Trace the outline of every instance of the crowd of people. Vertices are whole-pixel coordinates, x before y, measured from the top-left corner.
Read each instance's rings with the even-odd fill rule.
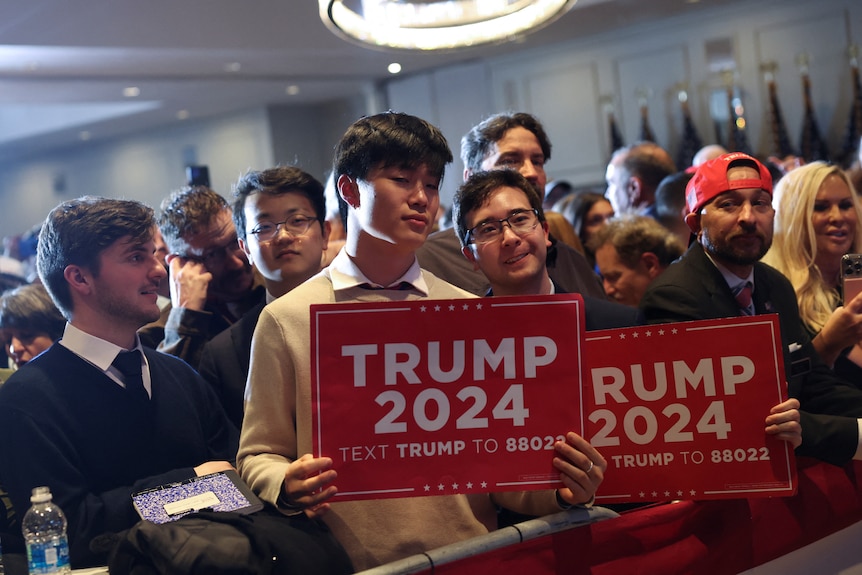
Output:
[[[438,128],[409,114],[387,112],[357,119],[338,142],[327,185],[298,167],[280,166],[246,173],[235,183],[231,201],[206,186],[190,186],[169,194],[157,212],[137,201],[88,196],[60,203],[41,224],[35,249],[36,277],[24,278],[25,263],[15,270],[20,280],[0,295],[0,333],[13,373],[0,388],[0,484],[5,492],[6,521],[0,524],[4,552],[21,552],[20,521],[33,487],[47,484],[68,516],[72,566],[105,565],[106,551],[90,544],[101,535],[130,529],[138,520],[130,495],[160,485],[235,467],[257,496],[289,526],[310,521],[323,539],[331,534],[350,561],[332,570],[361,570],[492,531],[511,513],[534,516],[592,503],[606,473],[613,473],[602,453],[572,429],[560,429],[551,459],[563,486],[554,490],[335,502],[339,479],[331,457],[312,456],[310,306],[321,303],[398,301],[578,293],[584,298],[586,330],[778,312],[790,397],[762,415],[764,432],[787,442],[799,453],[840,466],[862,455],[862,295],[843,300],[842,257],[862,250],[862,208],[851,180],[841,169],[817,161],[780,174],[752,156],[709,147],[679,172],[667,151],[649,141],[616,150],[607,167],[605,190],[577,190],[565,181],[546,181],[552,145],[538,118],[526,113],[498,113],[473,126],[462,139],[463,181],[452,202],[450,227],[439,228],[439,186],[453,153]]]

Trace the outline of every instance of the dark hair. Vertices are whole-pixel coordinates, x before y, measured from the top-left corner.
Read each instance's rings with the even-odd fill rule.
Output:
[[[682,219],[686,206],[685,193],[686,187],[689,181],[693,176],[693,172],[689,173],[684,171],[669,175],[662,180],[656,190],[655,197],[655,207],[657,215],[661,219]]]
[[[206,186],[187,186],[174,191],[161,202],[158,225],[170,253],[179,253],[185,250],[187,238],[208,228],[214,219],[224,210],[229,210],[230,206],[222,196]]]
[[[648,187],[654,191],[664,177],[677,172],[675,164],[670,156],[663,148],[652,142],[637,142],[625,148],[617,151],[615,155],[621,151],[626,154],[622,166],[630,176],[638,177]]]
[[[62,337],[66,323],[65,319],[54,303],[45,287],[41,284],[28,284],[8,291],[0,295],[0,328],[16,329],[33,333],[46,334],[54,341]]]
[[[562,214],[572,225],[582,243],[586,248],[587,240],[585,235],[586,231],[584,224],[587,215],[594,205],[601,201],[609,201],[604,195],[593,192],[578,192],[564,198],[554,206],[554,210]]]
[[[333,178],[336,183],[341,174],[363,181],[372,168],[395,166],[413,168],[425,164],[430,172],[442,180],[446,167],[453,159],[448,143],[440,130],[428,122],[415,116],[389,110],[379,114],[360,118],[349,127],[336,146],[333,163]],[[343,222],[346,222],[347,206],[339,194],[339,209]]]
[[[613,220],[598,230],[594,237],[589,241],[589,249],[594,253],[605,244],[611,244],[616,250],[621,262],[630,268],[634,268],[643,254],[649,252],[655,254],[661,265],[666,267],[683,254],[685,247],[677,237],[666,228],[651,217],[643,216],[631,216]]]
[[[246,199],[251,195],[255,193],[278,196],[293,192],[302,193],[311,203],[322,230],[326,214],[324,187],[319,181],[305,171],[293,166],[277,166],[277,167],[261,171],[249,171],[239,178],[234,187],[233,196],[233,216],[238,238],[246,240],[246,219],[244,211]]]
[[[453,202],[453,218],[455,229],[462,247],[466,246],[467,236],[469,230],[467,222],[468,214],[484,205],[495,191],[503,187],[509,187],[519,189],[524,192],[532,208],[537,211],[540,222],[545,222],[545,217],[542,205],[542,200],[534,186],[519,173],[513,170],[504,170],[506,169],[474,173],[456,192]]]
[[[527,113],[500,113],[486,119],[471,129],[461,140],[461,158],[466,170],[474,173],[482,170],[481,164],[491,151],[491,146],[503,138],[506,132],[515,127],[522,127],[535,135],[543,152],[545,161],[551,158],[551,143],[539,120]]]
[[[91,197],[83,197],[62,203],[50,212],[42,227],[38,241],[37,264],[38,274],[55,304],[68,320],[72,314],[72,301],[69,286],[64,276],[64,269],[70,265],[86,267],[95,275],[100,274],[100,253],[119,240],[128,237],[135,241],[148,242],[153,236],[155,223],[152,208],[138,201]]]

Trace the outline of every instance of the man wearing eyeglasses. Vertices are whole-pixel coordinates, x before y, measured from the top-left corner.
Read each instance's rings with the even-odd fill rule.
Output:
[[[240,178],[234,187],[233,218],[241,250],[262,276],[266,289],[266,299],[250,310],[230,328],[220,333],[205,345],[199,365],[199,373],[213,385],[229,417],[238,428],[242,427],[244,393],[250,362],[252,336],[264,305],[285,294],[320,271],[330,232],[330,223],[326,220],[324,185],[297,167],[281,166],[261,171],[250,171]]]
[[[571,432],[555,444],[554,468],[560,472],[565,486],[557,490],[477,495],[444,495],[358,501],[337,501],[338,477],[332,458],[312,456],[310,315],[309,304],[346,302],[381,302],[472,297],[469,293],[443,281],[420,268],[414,255],[431,230],[439,204],[439,184],[452,155],[440,130],[418,117],[391,111],[361,118],[349,127],[335,149],[334,180],[347,213],[346,244],[327,268],[263,309],[255,333],[246,396],[246,411],[237,458],[241,476],[261,498],[286,514],[308,514],[322,519],[346,550],[357,572],[431,549],[484,534],[497,525],[497,505],[539,515],[559,511],[561,507],[591,501],[607,463],[580,437]]]
[[[464,256],[488,278],[491,288],[487,295],[501,296],[528,295],[545,295],[564,292],[549,276],[546,263],[548,249],[551,244],[540,197],[534,186],[515,170],[493,170],[474,174],[458,191],[453,202],[453,218]],[[637,311],[630,307],[582,294],[585,304],[586,329],[590,330],[632,326],[637,322]]]
[[[181,358],[194,367],[198,367],[203,347],[207,341],[230,326],[264,299],[264,288],[254,274],[252,267],[239,245],[230,207],[225,199],[214,191],[204,186],[192,186],[175,191],[162,202],[159,227],[168,248],[168,257],[171,305],[164,309],[159,320],[142,328],[140,333],[143,342],[164,352]]]
[[[545,165],[551,155],[551,143],[542,125],[536,117],[525,112],[495,114],[472,128],[461,140],[461,156],[464,166],[464,180],[476,172],[495,169],[509,169],[519,172],[543,195],[547,180]],[[485,295],[489,286],[487,279],[457,254],[461,248],[454,229],[446,229],[431,235],[428,240],[416,253],[422,267],[449,282],[477,295]],[[604,296],[601,284],[583,254],[551,237],[552,245],[548,251],[546,263],[550,274],[561,286],[569,290],[598,297]]]

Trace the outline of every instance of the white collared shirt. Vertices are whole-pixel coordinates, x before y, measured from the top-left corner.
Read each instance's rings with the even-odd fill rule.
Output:
[[[335,257],[327,269],[332,281],[334,291],[344,290],[366,284],[382,288],[389,287],[380,285],[368,279],[346,252],[343,248]],[[397,286],[403,282],[411,284],[415,290],[420,291],[426,298],[428,294],[428,288],[418,262],[414,256],[413,262],[409,269],[397,280],[390,285]]]
[[[754,273],[754,269],[753,265],[749,275],[745,278],[741,278],[713,259],[708,252],[703,250],[722,275],[732,292],[736,292],[738,287],[746,282],[750,282],[752,287],[752,295],[755,289]]]
[[[87,333],[67,322],[62,339],[57,342],[99,369],[120,386],[125,388],[122,373],[116,368],[111,365],[120,351],[129,351],[112,343]],[[139,350],[143,359],[142,372],[143,385],[148,394],[152,397],[151,386],[151,380],[148,363],[139,339],[136,334],[136,345],[133,349]]]

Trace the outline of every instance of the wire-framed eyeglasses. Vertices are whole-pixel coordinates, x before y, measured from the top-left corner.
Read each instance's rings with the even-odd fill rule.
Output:
[[[467,243],[470,244],[482,245],[490,242],[497,241],[503,236],[503,224],[505,223],[513,232],[519,236],[524,236],[530,233],[537,227],[539,222],[537,209],[529,210],[518,210],[514,212],[506,218],[497,220],[487,220],[468,230],[467,237]]]
[[[286,220],[279,222],[273,222],[265,221],[259,222],[249,233],[254,234],[259,242],[263,242],[270,241],[277,237],[280,231],[285,231],[290,237],[298,237],[306,234],[312,225],[319,220],[315,218],[300,215],[294,215]]]

